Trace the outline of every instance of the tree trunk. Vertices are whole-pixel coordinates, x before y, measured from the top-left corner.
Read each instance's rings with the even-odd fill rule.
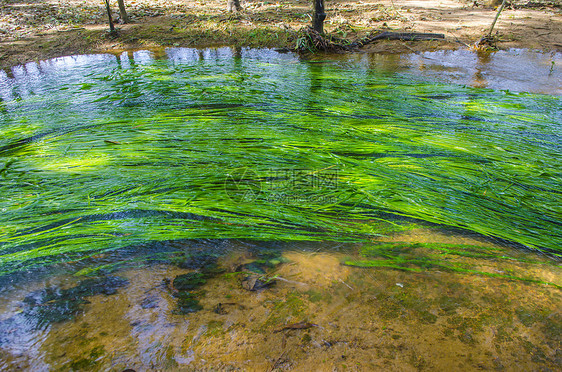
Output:
[[[322,34],[323,34],[323,23],[326,17],[324,5],[324,0],[313,0],[314,2],[313,25],[312,25],[314,30]]]
[[[497,12],[494,20],[487,35],[488,38],[491,38],[492,33],[496,23],[503,9],[506,4],[506,0],[503,0]]]
[[[124,2],[124,0],[117,0],[119,8],[120,14],[121,19],[123,23],[129,23],[129,19],[127,14]]]
[[[105,0],[106,8],[108,16],[110,31],[113,35],[116,31],[113,22],[112,18],[111,11],[109,3],[109,0]]]
[[[230,12],[237,12],[241,10],[240,1],[241,0],[228,0],[227,5],[227,11]]]

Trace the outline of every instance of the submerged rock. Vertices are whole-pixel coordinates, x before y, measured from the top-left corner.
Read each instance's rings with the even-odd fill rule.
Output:
[[[172,285],[174,290],[181,291],[188,291],[196,289],[206,283],[205,274],[201,273],[192,272],[192,273],[183,274],[178,276],[173,280]]]
[[[195,293],[187,292],[180,292],[174,295],[178,300],[178,306],[177,313],[186,314],[198,311],[204,308],[200,304],[197,298],[199,294]]]
[[[112,295],[116,293],[118,288],[129,284],[126,279],[114,276],[107,277],[88,279],[81,281],[77,286],[67,289],[62,289],[55,287],[50,287],[33,293],[26,297],[23,302],[25,303],[24,313],[28,316],[36,318],[40,324],[61,322],[71,319],[82,310],[83,305],[90,302],[85,298],[87,297],[99,294]]]
[[[249,291],[255,291],[269,287],[275,284],[275,279],[256,275],[252,275],[244,278],[241,282],[241,287]]]
[[[186,257],[184,255],[182,259],[178,260],[178,267],[186,269],[195,269],[193,270],[199,269],[205,272],[207,268],[215,265],[216,267],[216,262],[218,258],[218,255],[204,252],[200,252],[198,253],[189,255]]]
[[[261,252],[256,252],[255,255],[257,259],[245,264],[238,266],[236,271],[245,271],[257,274],[264,274],[268,271],[275,268],[281,264],[289,262],[289,260],[282,256],[282,252],[275,250],[268,250]]]

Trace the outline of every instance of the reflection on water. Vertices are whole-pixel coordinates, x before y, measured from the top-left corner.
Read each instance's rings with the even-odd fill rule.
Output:
[[[452,51],[448,50],[413,54],[353,54],[330,56],[331,59],[351,62],[355,65],[362,65],[372,68],[388,71],[409,73],[414,75],[448,83],[461,84],[482,88],[505,89],[517,92],[530,92],[562,95],[562,52],[541,52],[529,50],[513,49],[488,53],[478,53],[474,51],[460,49]],[[17,66],[9,70],[0,71],[0,95],[3,100],[14,99],[9,93],[10,87],[15,87],[24,98],[28,92],[27,89],[46,89],[42,76],[79,67],[95,68],[105,65],[113,65],[116,61],[124,68],[129,68],[131,63],[146,64],[156,59],[164,58],[176,63],[208,60],[223,61],[235,57],[246,59],[259,59],[263,61],[295,60],[291,54],[279,54],[271,51],[242,48],[194,49],[190,48],[168,48],[149,51],[145,50],[124,52],[118,56],[107,54],[71,56]]]
[[[562,52],[540,52],[529,50],[511,49],[490,53],[479,53],[468,50],[448,50],[431,52],[399,54],[362,54],[333,56],[332,58],[351,63],[355,66],[358,64],[382,71],[411,74],[419,78],[453,84],[460,84],[480,88],[486,88],[508,90],[515,92],[529,92],[562,95]]]
[[[480,53],[464,50],[430,52],[409,55],[404,58],[407,66],[412,69],[418,69],[421,76],[449,83],[462,84],[483,88],[502,89],[518,92],[531,92],[562,95],[562,52],[539,52],[527,50],[512,49],[490,53]]]

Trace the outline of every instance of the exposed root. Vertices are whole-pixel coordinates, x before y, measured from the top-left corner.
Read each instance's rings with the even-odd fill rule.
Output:
[[[499,37],[497,35],[491,36],[487,35],[482,38],[481,39],[478,43],[476,43],[472,49],[474,49],[477,51],[496,51],[498,50],[497,43],[499,41]]]
[[[351,48],[347,45],[351,44],[345,40],[341,40],[329,35],[322,34],[308,26],[299,30],[296,37],[296,41],[294,50],[298,52],[305,53],[328,52],[339,52],[351,50]]]
[[[296,39],[296,44],[294,50],[298,52],[308,52],[312,53],[319,52],[333,52],[352,51],[379,40],[394,40],[413,41],[428,40],[445,39],[443,34],[403,32],[375,31],[366,37],[353,41],[338,38],[331,35],[327,35],[321,34],[309,27],[301,29],[297,34]]]

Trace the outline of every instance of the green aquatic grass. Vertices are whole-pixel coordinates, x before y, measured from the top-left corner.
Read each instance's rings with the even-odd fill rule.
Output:
[[[418,81],[407,75],[385,74],[357,65],[297,61],[293,58],[266,53],[245,58],[209,57],[178,62],[168,60],[137,63],[101,57],[70,67],[47,69],[37,78],[2,80],[0,118],[0,274],[54,262],[79,259],[93,254],[148,242],[178,239],[248,238],[258,240],[306,240],[365,241],[393,230],[393,216],[413,218],[468,230],[512,241],[560,257],[562,170],[561,154],[562,108],[560,97],[477,89]],[[249,178],[241,180],[241,193],[232,193],[232,185],[224,182],[248,169]],[[285,170],[303,170],[298,177]]]
[[[384,243],[366,244],[361,248],[357,257],[344,259],[342,263],[348,266],[364,268],[390,268],[403,271],[418,272],[433,270],[470,274],[549,285],[562,289],[562,285],[538,278],[526,270],[526,266],[531,265],[536,269],[540,265],[553,266],[557,265],[554,261],[546,260],[537,260],[521,255],[517,255],[513,250],[505,248],[459,244],[431,243],[388,242]],[[516,264],[517,270],[512,266]]]

